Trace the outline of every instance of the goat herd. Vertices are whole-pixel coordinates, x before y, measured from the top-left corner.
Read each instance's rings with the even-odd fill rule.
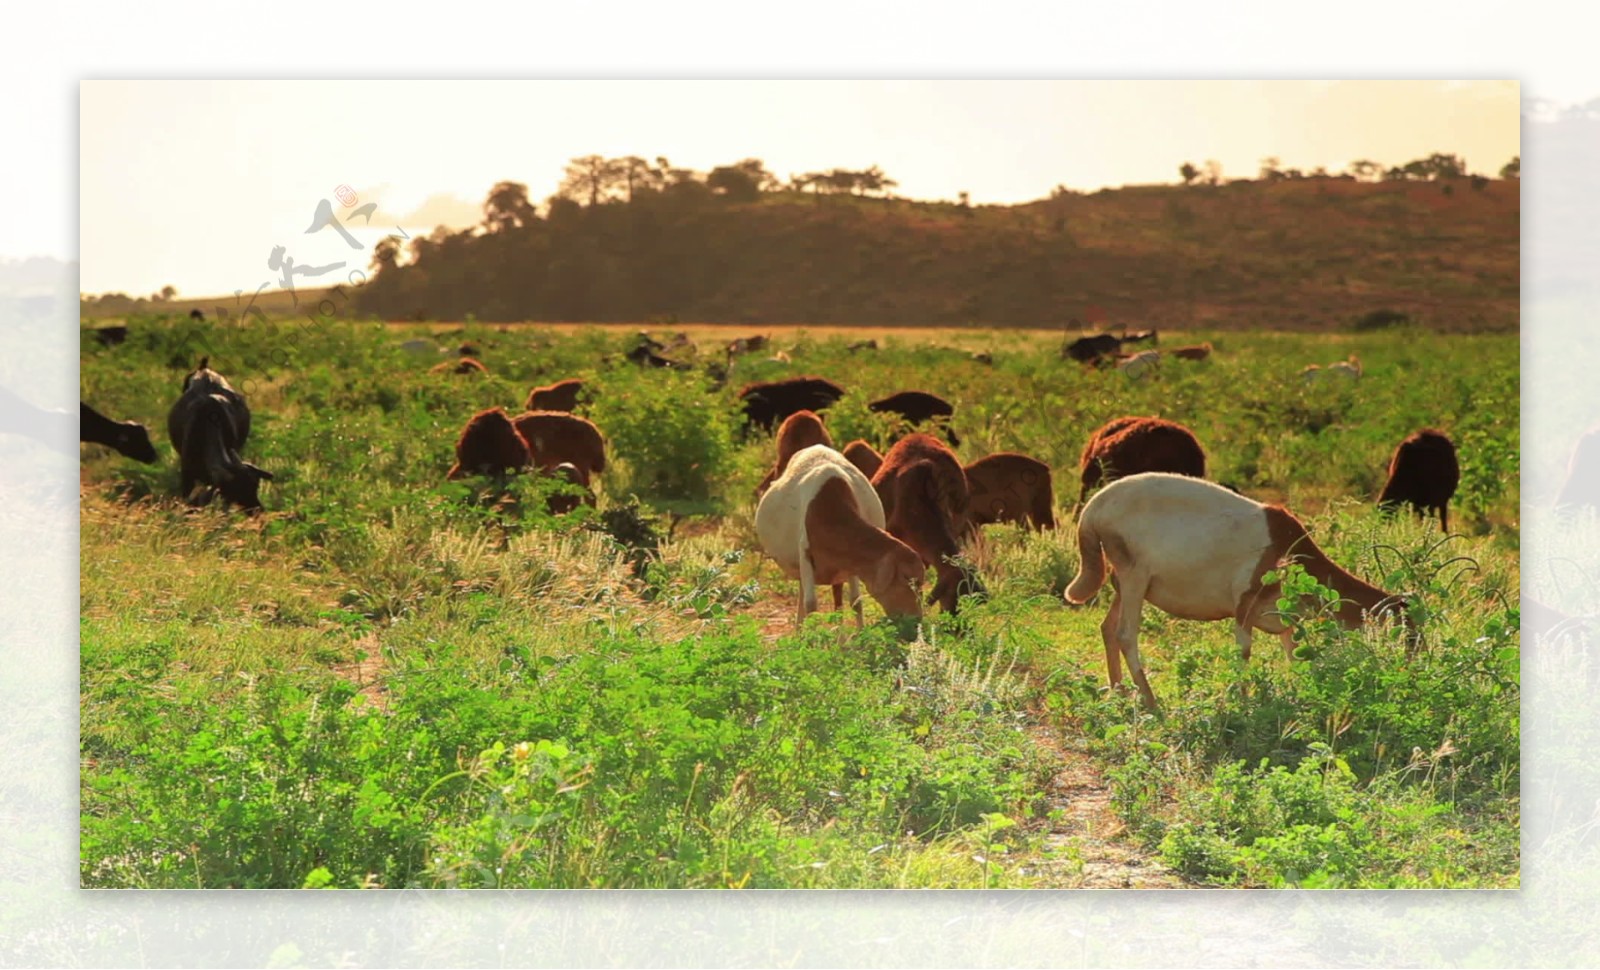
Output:
[[[926,569],[933,568],[936,580],[925,601],[955,613],[961,592],[982,587],[960,548],[985,524],[1010,521],[1035,530],[1055,528],[1051,467],[1027,455],[1002,451],[963,465],[949,445],[960,443],[949,423],[955,407],[935,394],[910,389],[870,403],[870,410],[898,414],[914,427],[929,422],[945,439],[917,430],[904,435],[883,454],[859,438],[839,449],[819,416],[847,392],[831,380],[810,376],[748,385],[739,393],[748,431],[776,432],[774,464],[758,487],[755,526],[762,548],[800,587],[798,618],[817,609],[817,586],[830,586],[836,611],[848,601],[862,626],[861,584],[891,617],[921,617]],[[1253,629],[1276,635],[1292,650],[1291,634],[1277,610],[1279,567],[1293,560],[1342,598],[1336,618],[1349,629],[1375,617],[1392,617],[1417,637],[1404,600],[1367,584],[1328,560],[1293,514],[1206,480],[1206,452],[1189,428],[1157,417],[1126,416],[1110,421],[1090,435],[1079,461],[1078,574],[1064,592],[1068,603],[1083,604],[1104,584],[1109,561],[1114,595],[1102,629],[1110,682],[1120,685],[1124,659],[1146,707],[1156,707],[1137,648],[1140,610],[1147,600],[1171,615],[1192,620],[1233,620],[1237,642],[1248,659]],[[574,414],[584,382],[566,380],[532,390],[519,416],[495,407],[472,415],[459,434],[448,480],[483,474],[497,479],[526,468],[571,484],[547,500],[555,515],[594,501],[593,479],[606,469],[606,441],[595,423]],[[259,485],[273,476],[240,457],[251,426],[245,399],[202,358],[169,413],[168,432],[180,459],[182,496],[195,505],[217,496],[246,510],[260,510]],[[1407,437],[1395,449],[1379,504],[1388,509],[1405,503],[1448,528],[1447,506],[1460,480],[1455,448],[1445,433],[1427,428]],[[146,462],[156,458],[147,433],[136,423],[110,421],[83,404],[80,436]],[[1120,345],[1136,335],[1111,346],[1067,347],[1063,355],[1090,362],[1110,357],[1123,369],[1150,351],[1117,357]],[[1212,350],[1203,345],[1168,354],[1198,359]]]

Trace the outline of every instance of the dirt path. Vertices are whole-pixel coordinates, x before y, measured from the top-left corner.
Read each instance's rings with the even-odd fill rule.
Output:
[[[1028,827],[1032,834],[1043,839],[1047,852],[1020,864],[1042,876],[1052,888],[1181,888],[1194,886],[1134,842],[1111,806],[1111,789],[1080,738],[1062,736],[1040,709],[1031,710],[1027,732],[1036,746],[1050,753],[1058,768],[1045,787],[1045,808]],[[761,621],[764,635],[775,638],[794,632],[796,602],[789,598],[763,597],[747,609]],[[831,609],[831,594],[826,590],[818,590],[823,609]],[[1019,667],[1015,674],[1027,678],[1033,675]]]

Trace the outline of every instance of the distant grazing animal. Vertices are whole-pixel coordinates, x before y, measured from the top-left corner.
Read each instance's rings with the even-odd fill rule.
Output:
[[[970,355],[970,359],[978,363],[989,365],[993,365],[993,355],[989,352],[974,352]]]
[[[666,349],[666,345],[652,338],[648,332],[644,330],[640,330],[635,333],[634,343],[635,347],[645,347],[652,351],[660,351]]]
[[[488,370],[481,362],[471,357],[462,357],[458,360],[453,362],[449,361],[442,362],[432,367],[429,372],[433,374],[478,375],[488,375]]]
[[[863,350],[870,350],[875,351],[879,349],[878,342],[874,339],[868,339],[849,344],[846,349],[852,353]]]
[[[872,485],[860,471],[827,445],[813,445],[795,454],[784,472],[763,495],[756,512],[755,525],[763,549],[787,575],[800,580],[799,622],[817,608],[817,585],[833,587],[835,610],[843,606],[843,586],[847,584],[858,627],[865,625],[858,586],[862,583],[890,616],[921,617],[920,588],[926,568],[918,553],[885,530],[885,513]]]
[[[532,455],[532,464],[543,471],[564,463],[573,464],[585,474],[585,485],[606,468],[604,437],[590,420],[563,412],[535,410],[523,413],[512,419],[515,428],[527,443]]]
[[[1588,430],[1577,439],[1569,458],[1567,476],[1556,498],[1555,506],[1583,506],[1600,507],[1600,425]]]
[[[581,504],[586,504],[593,508],[596,504],[594,495],[590,488],[590,479],[583,469],[569,462],[564,462],[541,471],[541,475],[548,478],[559,478],[582,489],[582,495],[565,494],[549,495],[546,506],[551,515],[560,515],[569,512]]]
[[[480,352],[477,347],[469,343],[464,343],[458,346],[457,351],[458,355],[462,357],[478,357]]]
[[[899,414],[912,423],[920,423],[935,417],[949,417],[953,415],[954,406],[946,400],[928,392],[911,390],[901,392],[870,402],[868,406],[869,410],[878,413],[888,412]]]
[[[726,356],[730,358],[742,354],[761,350],[767,345],[769,337],[762,335],[753,335],[753,336],[737,338],[729,343],[726,348]]]
[[[868,403],[868,409],[876,413],[896,413],[913,425],[917,425],[935,418],[951,418],[954,408],[952,404],[940,397],[924,391],[907,390]],[[946,437],[952,445],[959,445],[960,441],[953,428],[946,424],[943,429]]]
[[[124,343],[128,335],[128,328],[124,325],[98,327],[93,330],[94,339],[103,346],[112,346]]]
[[[628,360],[642,367],[648,366],[657,368],[686,369],[691,368],[690,364],[669,359],[658,354],[648,345],[642,344],[633,348],[625,355]]]
[[[1144,351],[1131,355],[1119,361],[1118,369],[1132,380],[1141,380],[1153,376],[1159,368],[1160,356],[1159,352],[1153,351]]]
[[[746,418],[746,427],[757,426],[768,432],[789,415],[804,410],[819,412],[829,407],[845,394],[844,389],[831,381],[819,377],[805,376],[770,382],[749,384],[738,393]]]
[[[846,445],[842,452],[843,456],[870,478],[874,476],[883,463],[883,456],[863,439],[855,439]]]
[[[1411,505],[1420,519],[1426,512],[1437,512],[1442,532],[1448,532],[1447,506],[1459,483],[1460,469],[1454,444],[1443,432],[1435,429],[1423,429],[1407,437],[1397,446],[1389,465],[1387,482],[1378,500],[1379,507],[1391,510],[1402,503]]]
[[[571,412],[575,408],[578,396],[585,386],[584,381],[577,379],[566,379],[547,386],[536,387],[531,390],[525,406],[527,410],[539,410]]]
[[[1065,346],[1063,356],[1082,363],[1090,363],[1103,356],[1116,353],[1121,347],[1122,339],[1113,334],[1104,333],[1096,336],[1078,338]]]
[[[800,451],[813,445],[822,444],[832,448],[834,444],[831,436],[818,416],[811,411],[803,410],[789,416],[781,425],[776,436],[777,455],[775,464],[759,484],[756,493],[757,500],[776,479],[782,475],[792,457]]]
[[[969,523],[973,527],[1000,522],[1012,522],[1041,530],[1054,528],[1054,496],[1049,465],[1028,456],[1011,452],[1002,452],[989,455],[965,466],[964,470],[969,486]]]
[[[961,584],[978,585],[975,577],[969,577],[951,559],[959,554],[958,539],[966,530],[970,493],[963,468],[953,452],[936,438],[918,432],[903,437],[891,448],[871,482],[883,505],[889,532],[916,550],[926,564],[935,568],[938,579],[928,601],[940,603],[947,612],[956,613]]]
[[[446,480],[457,480],[475,474],[491,475],[497,478],[526,467],[532,463],[529,447],[504,410],[498,407],[479,412],[471,417],[464,427],[456,443],[456,462],[447,473]]]
[[[155,463],[158,459],[147,430],[143,425],[132,421],[122,422],[105,417],[85,403],[80,402],[80,441],[107,445],[127,457],[146,463]]]
[[[1404,611],[1404,601],[1368,584],[1331,562],[1309,537],[1302,523],[1285,509],[1257,503],[1209,482],[1163,472],[1129,476],[1109,485],[1086,504],[1077,526],[1081,568],[1064,593],[1067,603],[1085,604],[1104,583],[1106,561],[1109,557],[1115,594],[1102,627],[1109,677],[1113,688],[1121,684],[1121,659],[1125,657],[1146,709],[1159,709],[1139,657],[1138,636],[1142,606],[1146,599],[1170,615],[1189,620],[1232,620],[1243,659],[1249,660],[1253,628],[1278,635],[1292,661],[1294,647],[1291,629],[1276,610],[1281,584],[1264,582],[1265,574],[1291,560],[1342,598],[1334,617],[1348,630],[1360,626],[1369,614],[1398,615],[1407,626],[1412,644],[1417,644],[1416,629]]]
[[[206,320],[204,312],[198,308],[192,308],[189,314],[189,318],[196,321],[202,321]]]
[[[202,358],[196,370],[185,376],[182,393],[168,413],[168,433],[180,460],[180,491],[185,500],[196,505],[207,505],[219,492],[226,503],[236,504],[248,512],[260,511],[259,482],[273,480],[273,475],[242,459],[240,453],[249,436],[251,417],[246,401],[220,374],[208,368],[208,358]],[[207,486],[196,496],[196,486]]]
[[[1158,418],[1130,416],[1114,419],[1092,433],[1080,457],[1081,488],[1078,503],[1082,505],[1090,491],[1101,483],[1144,472],[1168,472],[1204,479],[1206,472],[1205,452],[1192,432],[1184,426]]]
[[[1165,351],[1169,355],[1180,359],[1198,361],[1208,359],[1213,349],[1210,341],[1201,344],[1175,348]]]
[[[1317,383],[1332,379],[1340,379],[1353,382],[1362,376],[1362,368],[1358,358],[1353,354],[1345,361],[1339,361],[1324,367],[1313,364],[1306,367],[1301,371],[1302,380],[1308,384]]]

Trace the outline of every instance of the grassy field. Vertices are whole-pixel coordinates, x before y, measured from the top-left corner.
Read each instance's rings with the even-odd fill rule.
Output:
[[[1168,333],[1162,343],[1212,340],[1217,353],[1199,365],[1171,361],[1146,385],[1058,359],[1059,335],[1023,331],[893,332],[872,352],[845,349],[864,332],[782,331],[774,336],[792,363],[741,359],[724,388],[695,373],[641,372],[620,359],[633,328],[395,326],[332,320],[240,328],[136,316],[122,346],[83,341],[81,395],[104,413],[149,424],[164,461],[148,467],[86,445],[81,481],[81,882],[92,887],[1059,887],[1098,886],[1513,887],[1519,886],[1518,345],[1517,335]],[[1063,527],[1042,535],[992,525],[972,555],[989,589],[952,617],[934,613],[908,644],[870,602],[865,632],[828,613],[794,628],[795,589],[754,543],[752,489],[772,459],[769,440],[739,440],[734,394],[743,382],[799,373],[828,375],[851,391],[827,416],[837,442],[894,433],[864,402],[912,386],[953,399],[964,461],[1009,448],[1052,464]],[[1213,477],[1295,509],[1333,559],[1386,589],[1415,591],[1426,609],[1427,649],[1408,659],[1394,630],[1345,634],[1306,613],[1292,665],[1263,637],[1250,664],[1239,662],[1229,624],[1180,622],[1147,608],[1141,643],[1164,718],[1107,689],[1099,627],[1109,594],[1078,610],[1060,598],[1078,563],[1069,519],[1079,450],[1090,429],[1119,414],[1157,414],[1189,425],[1209,449]],[[518,409],[530,386],[576,375],[592,382],[588,407],[612,448],[598,507],[555,520],[542,512],[540,481],[519,478],[506,495],[443,479],[461,423],[479,407]],[[183,507],[163,416],[201,354],[248,395],[256,423],[245,456],[273,473],[260,517]],[[1386,522],[1371,507],[1394,443],[1425,424],[1448,429],[1464,462],[1449,538],[1405,515]],[[477,346],[491,377],[436,376],[398,345],[418,333]],[[1299,368],[1357,353],[1367,372],[1356,387],[1302,387]],[[695,330],[706,359],[741,330]]]

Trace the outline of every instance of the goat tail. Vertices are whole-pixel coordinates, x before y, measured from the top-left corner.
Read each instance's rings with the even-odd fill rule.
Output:
[[[1065,590],[1065,601],[1079,606],[1091,599],[1105,582],[1105,563],[1101,542],[1089,516],[1085,514],[1079,520],[1077,533],[1080,556],[1079,572]]]

